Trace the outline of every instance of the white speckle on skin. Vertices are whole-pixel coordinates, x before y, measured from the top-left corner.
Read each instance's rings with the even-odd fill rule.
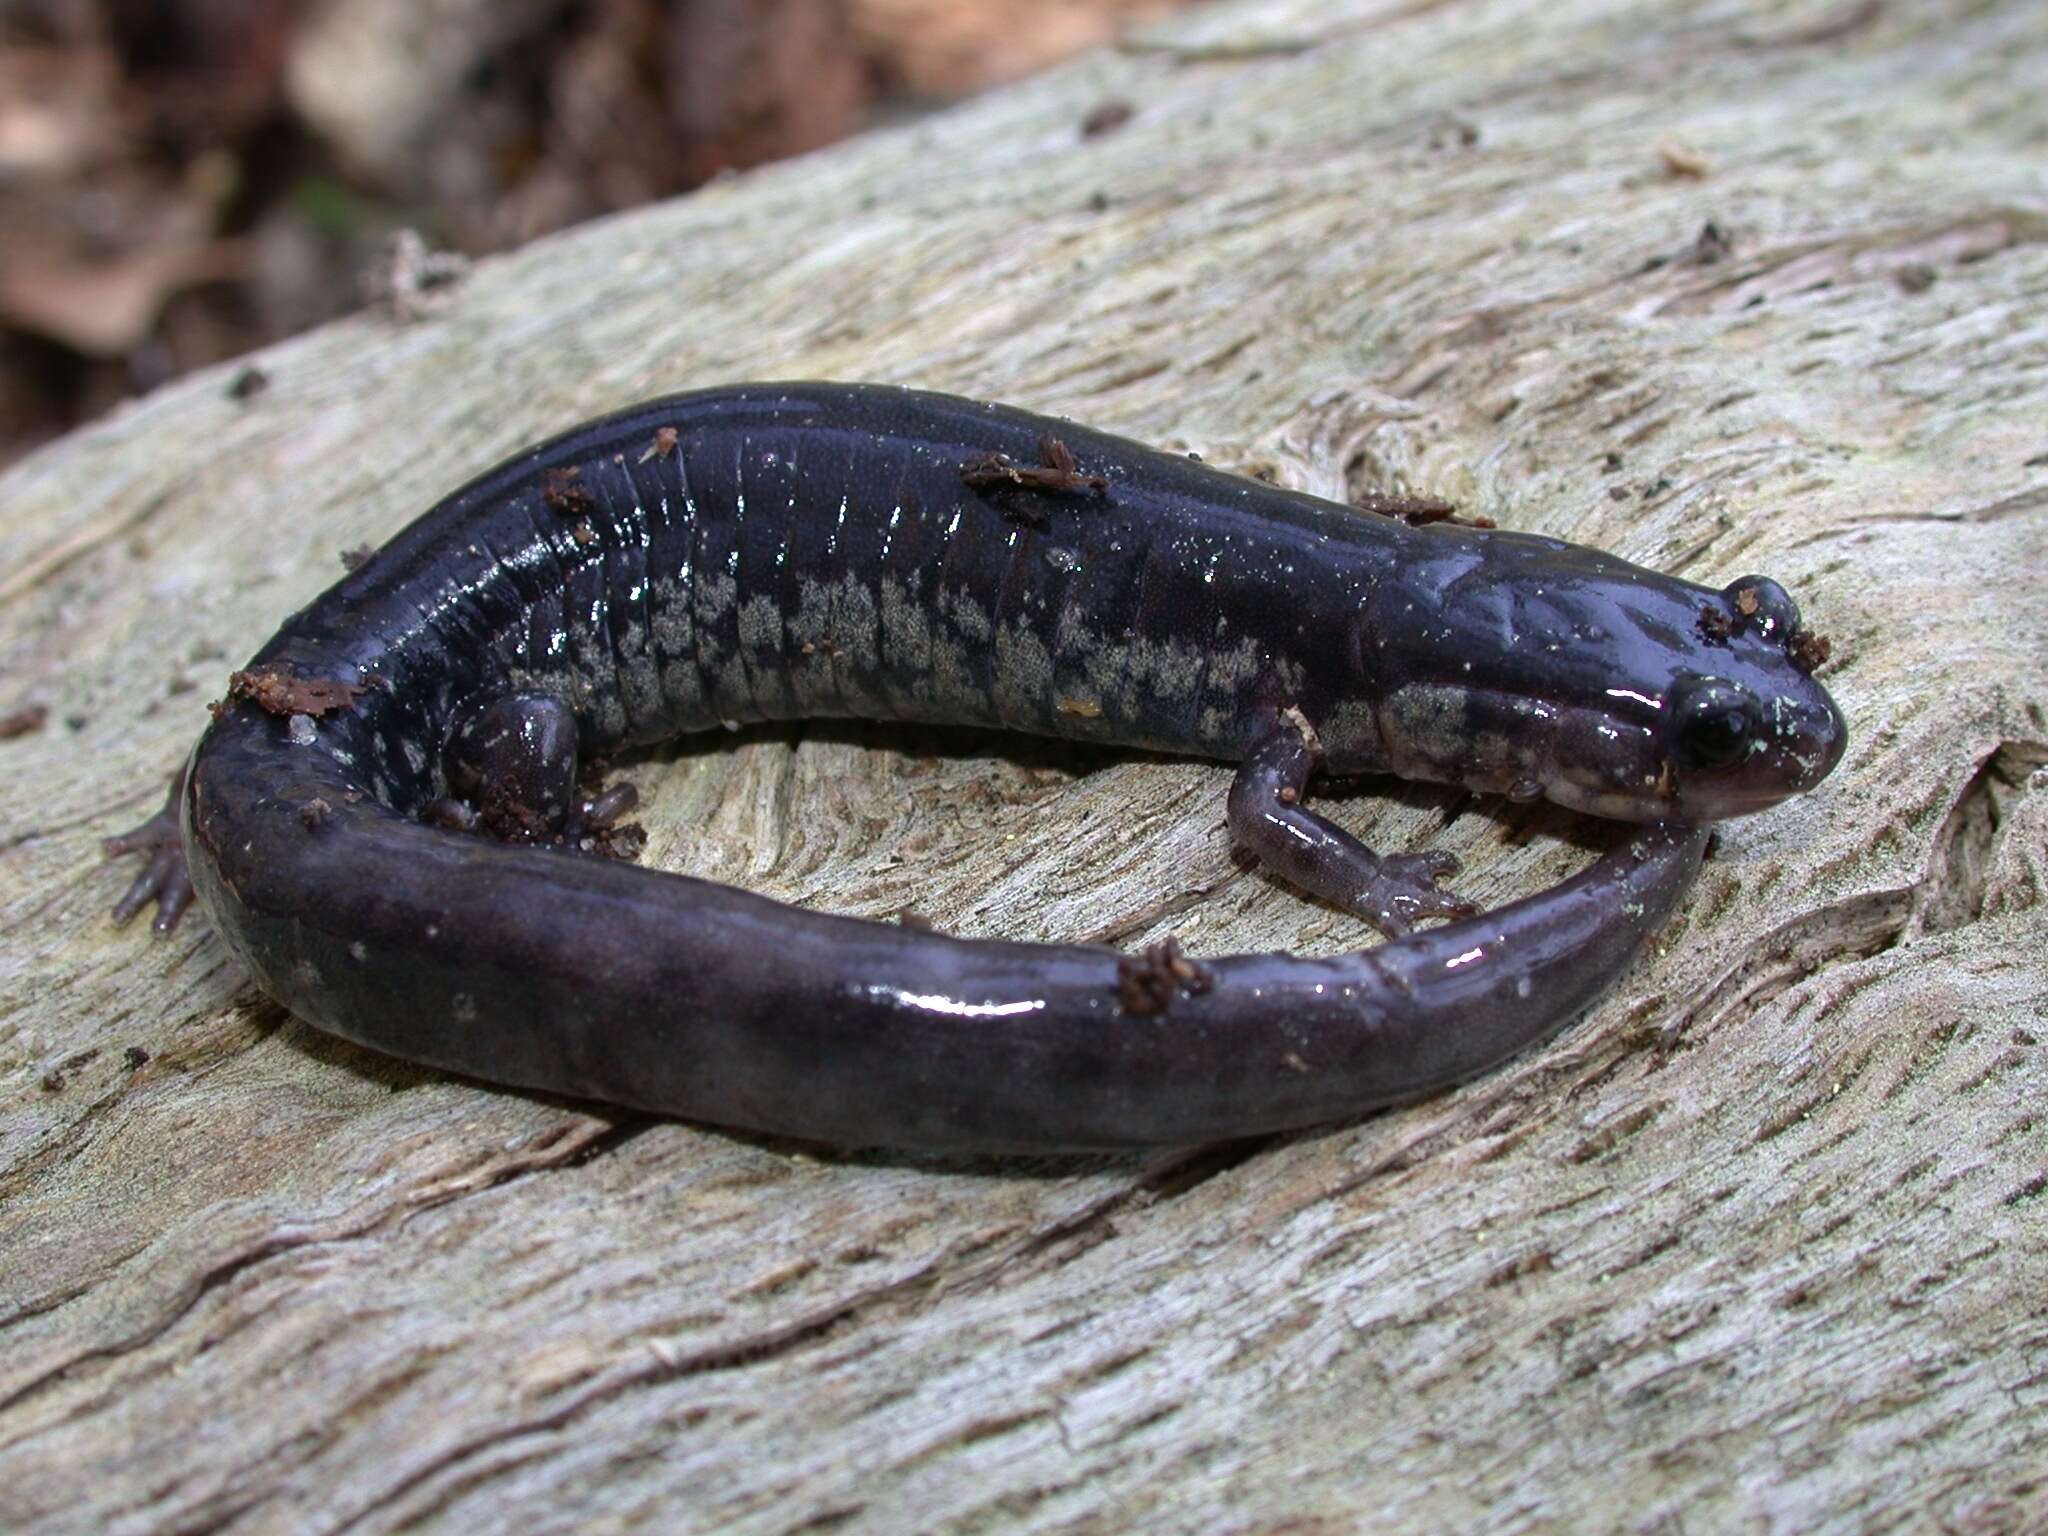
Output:
[[[473,995],[466,993],[455,993],[451,1000],[451,1008],[454,1021],[460,1024],[471,1024],[477,1020],[478,1014],[475,1000]]]
[[[292,715],[288,721],[287,732],[288,739],[293,745],[303,747],[314,745],[317,738],[316,724],[311,716],[302,713]]]
[[[365,943],[360,940],[355,940],[349,946],[350,957],[358,962],[365,962],[368,958],[368,952]]]

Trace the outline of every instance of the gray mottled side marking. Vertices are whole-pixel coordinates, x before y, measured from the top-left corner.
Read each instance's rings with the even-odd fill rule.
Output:
[[[886,576],[881,583],[881,636],[884,685],[890,697],[890,712],[904,717],[968,722],[988,720],[990,707],[979,686],[968,650],[955,636],[941,629],[932,605],[920,601],[914,589],[903,580]]]
[[[989,612],[978,599],[963,590],[941,588],[937,595],[936,605],[939,617],[952,625],[963,642],[987,644],[995,637],[995,625]]]
[[[649,637],[658,665],[666,721],[682,730],[707,724],[716,716],[708,699],[697,657],[691,591],[680,579],[664,576],[650,579],[648,586]]]
[[[1409,684],[1395,690],[1383,700],[1378,715],[1394,771],[1408,777],[1440,781],[1470,781],[1487,775],[1500,776],[1514,771],[1523,756],[1501,731],[1479,728],[1474,725],[1471,690],[1454,685]]]
[[[611,564],[616,589],[622,581],[625,590],[613,590],[615,647],[620,673],[620,690],[630,735],[639,738],[660,734],[669,723],[659,664],[652,645],[650,610],[650,551],[653,539],[650,508],[658,505],[658,485],[647,486],[635,464],[627,462],[622,476],[632,504],[617,517],[621,533],[621,553]]]
[[[703,510],[690,477],[691,445],[679,442],[672,455],[675,485],[664,493],[662,508],[671,536],[658,544],[660,566],[650,570],[650,589],[651,625],[659,625],[654,638],[672,723],[680,729],[704,728],[717,720],[719,713],[702,653],[704,641],[696,622],[696,582],[702,570],[702,538]]]
[[[995,671],[991,693],[996,716],[1003,724],[1039,730],[1055,720],[1058,712],[1054,696],[1054,672],[1052,656],[1048,646],[1027,621],[1019,620],[998,630],[995,643]]]
[[[798,643],[791,638],[780,603],[773,594],[758,593],[740,599],[737,617],[740,649],[755,707],[766,716],[787,715],[791,697],[789,654]]]
[[[799,707],[820,714],[863,716],[883,711],[877,683],[881,670],[880,616],[874,593],[849,571],[829,580],[809,580],[801,582],[794,628],[797,657],[791,661],[791,675]],[[802,649],[808,643],[812,648],[808,655]]]
[[[1315,724],[1328,760],[1348,771],[1367,771],[1385,765],[1385,756],[1380,739],[1377,708],[1372,702],[1361,699],[1347,699],[1337,705]]]
[[[708,701],[721,718],[754,719],[754,696],[737,641],[729,647],[721,638],[729,622],[737,635],[738,583],[726,572],[708,572],[700,569],[691,590],[691,608],[698,660],[708,684]]]
[[[607,574],[608,560],[599,545],[591,546],[598,552],[586,558],[573,575],[567,624],[570,692],[566,696],[577,715],[580,727],[587,739],[615,741],[626,735],[626,714],[618,688],[619,669],[612,641]]]
[[[779,607],[768,597],[765,613],[756,606],[761,597],[746,590],[739,579],[744,565],[748,533],[754,522],[777,514],[765,505],[765,487],[759,495],[749,487],[745,473],[753,451],[752,440],[741,432],[732,445],[733,504],[730,510],[731,538],[729,604],[736,644],[732,653],[733,675],[736,681],[734,719],[764,719],[779,714],[780,679],[777,669],[757,664],[757,643],[748,636],[772,631],[779,637],[781,628]],[[766,648],[770,654],[780,649],[780,638],[770,641]]]

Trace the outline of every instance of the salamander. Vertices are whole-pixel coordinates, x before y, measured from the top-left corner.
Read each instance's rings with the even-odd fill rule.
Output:
[[[157,820],[109,846],[153,855],[119,912],[157,901],[163,929],[193,896],[239,961],[299,1018],[377,1050],[483,1079],[824,1143],[1009,1152],[1191,1144],[1337,1122],[1466,1079],[1553,1035],[1604,991],[1684,896],[1714,821],[1759,810],[1820,783],[1844,751],[1845,720],[1811,670],[1824,649],[1778,583],[1755,576],[1710,589],[1546,536],[1365,512],[1012,408],[890,387],[790,382],[681,393],[602,417],[515,456],[442,500],[288,621],[236,679]],[[1281,879],[1390,935],[1386,943],[1326,958],[974,940],[797,908],[731,887],[576,852],[602,840],[625,795],[584,797],[577,765],[593,755],[730,724],[814,717],[995,727],[1238,763],[1226,810],[1231,836]],[[1448,854],[1376,854],[1305,803],[1316,777],[1386,774],[1563,806],[1633,824],[1583,873],[1485,914],[1443,890]]]

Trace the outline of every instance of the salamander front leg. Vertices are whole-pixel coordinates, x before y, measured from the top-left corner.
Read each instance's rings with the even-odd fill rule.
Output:
[[[1390,939],[1405,936],[1416,922],[1433,917],[1457,918],[1476,914],[1475,905],[1437,889],[1436,880],[1456,873],[1459,861],[1446,851],[1381,856],[1302,803],[1317,756],[1298,726],[1285,720],[1241,765],[1228,797],[1228,821],[1234,842],[1288,882],[1365,920]]]
[[[499,840],[576,846],[600,834],[597,851],[625,857],[638,848],[617,821],[638,802],[635,787],[623,781],[586,800],[578,788],[578,727],[572,710],[551,694],[518,691],[496,699],[468,714],[451,734],[441,760],[450,795],[428,805],[426,819],[450,829],[479,832]]]
[[[117,925],[126,924],[153,899],[158,907],[151,929],[160,937],[173,932],[193,898],[193,889],[186,863],[178,821],[178,808],[186,778],[182,769],[174,775],[163,807],[141,825],[103,839],[103,852],[108,859],[138,852],[147,856],[147,861],[111,913]]]
[[[572,711],[558,699],[541,692],[520,692],[503,695],[468,714],[454,727],[442,755],[442,768],[451,795],[428,806],[428,819],[462,830],[478,830],[505,841],[541,841],[560,834],[577,804],[577,725]]]

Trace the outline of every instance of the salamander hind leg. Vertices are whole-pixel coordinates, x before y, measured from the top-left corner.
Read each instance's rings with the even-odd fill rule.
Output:
[[[1416,922],[1432,917],[1458,918],[1476,914],[1477,907],[1438,888],[1437,881],[1458,871],[1458,860],[1446,851],[1382,856],[1302,803],[1316,764],[1316,753],[1298,725],[1283,719],[1272,734],[1242,763],[1228,797],[1228,821],[1234,842],[1291,885],[1360,917],[1390,939],[1405,936]]]
[[[111,911],[116,925],[128,923],[143,907],[154,901],[158,909],[151,928],[159,937],[173,932],[193,899],[193,889],[186,863],[178,819],[178,808],[184,785],[183,769],[172,780],[164,805],[150,818],[134,828],[105,838],[101,846],[106,857],[113,858],[133,853],[146,855],[145,865]]]
[[[427,806],[427,819],[446,828],[480,833],[504,841],[559,844],[628,857],[637,850],[638,828],[619,825],[619,818],[637,804],[637,792],[630,783],[619,783],[586,800],[578,783],[578,729],[572,709],[550,694],[523,691],[503,695],[471,711],[458,722],[443,751],[442,766],[450,794]]]

